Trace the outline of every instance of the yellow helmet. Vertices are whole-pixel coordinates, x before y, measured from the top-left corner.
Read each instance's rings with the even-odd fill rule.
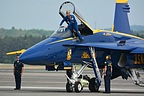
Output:
[[[108,55],[106,56],[106,60],[110,59],[111,57],[112,56]]]

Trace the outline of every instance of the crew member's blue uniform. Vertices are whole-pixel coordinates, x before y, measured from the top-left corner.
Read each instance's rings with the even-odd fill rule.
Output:
[[[76,32],[76,33],[80,40],[83,40],[82,37],[78,31],[78,27],[77,22],[74,16],[75,15],[71,15],[68,17],[69,16],[64,17],[60,24],[60,27],[62,25],[65,20],[68,24],[68,28],[73,30],[73,28]]]
[[[110,93],[110,86],[111,88],[110,84],[112,83],[110,83],[112,72],[111,73],[112,66],[112,62],[109,60],[108,59],[105,63],[106,69],[106,75],[104,76],[105,86],[105,93]]]
[[[22,67],[24,67],[24,65],[20,62],[17,60],[14,62],[14,72],[15,78],[16,88],[14,89],[21,89],[21,79]]]

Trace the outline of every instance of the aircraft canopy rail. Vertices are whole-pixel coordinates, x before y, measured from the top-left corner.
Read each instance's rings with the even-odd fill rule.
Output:
[[[69,10],[70,10],[70,12],[74,15],[76,15],[74,16],[78,18],[77,19],[82,23],[78,25],[80,33],[83,35],[89,35],[93,34],[93,30],[86,22],[83,18],[81,14],[79,12],[75,5],[71,2],[69,1],[67,1],[63,3],[62,4],[59,9],[59,14],[60,14],[62,18],[66,17],[66,11]]]

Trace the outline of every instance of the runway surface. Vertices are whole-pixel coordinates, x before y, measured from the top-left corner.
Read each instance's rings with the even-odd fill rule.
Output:
[[[76,96],[74,95],[81,96],[88,96],[86,95],[95,96],[111,95],[114,96],[125,96],[123,95],[130,96],[144,96],[144,87],[141,87],[134,85],[132,80],[131,79],[125,80],[121,79],[121,77],[111,81],[112,83],[111,85],[112,89],[111,94],[104,94],[104,83],[102,80],[102,85],[100,88],[100,92],[96,93],[92,93],[87,89],[89,88],[84,88],[84,90],[80,93],[74,93],[76,92],[71,93],[67,93],[65,89],[66,78],[65,77],[65,73],[64,71],[56,72],[48,72],[44,70],[25,70],[25,71],[22,78],[22,89],[18,91],[13,90],[15,85],[14,80],[14,78],[12,70],[0,69],[0,96],[57,96]],[[85,74],[87,74],[91,75],[93,73],[90,71],[86,71]]]

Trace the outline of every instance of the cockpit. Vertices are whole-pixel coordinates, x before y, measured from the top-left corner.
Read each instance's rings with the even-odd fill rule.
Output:
[[[66,28],[63,26],[61,27],[57,30],[51,35],[51,38],[59,38],[63,39],[71,37],[73,37],[73,35],[70,29]]]
[[[75,5],[71,2],[69,1],[64,2],[62,5],[61,5],[59,9],[59,13],[63,19],[66,15],[65,12],[67,11],[65,10],[70,10],[73,15],[75,16],[78,23],[78,30],[81,34],[82,35],[84,36],[93,34],[93,31],[92,30],[85,21],[80,13],[77,9]],[[72,37],[77,37],[77,35],[75,31],[76,30],[66,28],[63,26],[61,27],[57,30],[51,35],[51,38],[59,38],[64,39]],[[66,23],[68,23],[67,21]]]
[[[65,2],[61,5],[59,9],[59,13],[63,19],[66,15],[65,12],[67,11],[65,10],[70,10],[73,15],[75,16],[78,23],[78,30],[81,34],[81,35],[85,36],[94,34],[93,33],[93,30],[92,29],[86,22],[83,18],[79,11],[78,11],[76,7],[72,2],[68,1]],[[51,35],[51,38],[59,38],[63,39],[73,37],[77,37],[77,36],[76,32],[72,29],[65,28],[63,25],[62,27],[61,27],[57,30]],[[68,23],[67,21],[66,23]]]

